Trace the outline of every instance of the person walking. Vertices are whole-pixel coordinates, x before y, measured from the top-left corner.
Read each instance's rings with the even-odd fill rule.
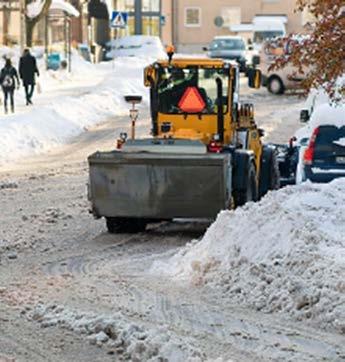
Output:
[[[25,91],[26,101],[26,105],[32,104],[32,97],[34,92],[35,84],[35,73],[39,77],[39,72],[37,66],[36,58],[31,54],[29,49],[25,49],[21,58],[19,62],[19,75],[22,80]]]
[[[0,82],[4,95],[4,108],[6,115],[8,112],[8,99],[10,99],[11,109],[12,113],[14,113],[14,91],[17,83],[17,87],[19,88],[19,79],[17,71],[12,65],[12,63],[10,59],[6,59],[5,62],[5,66],[1,69],[0,76]]]

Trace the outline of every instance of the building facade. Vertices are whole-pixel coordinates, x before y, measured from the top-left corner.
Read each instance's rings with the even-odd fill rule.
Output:
[[[176,14],[174,27],[178,30],[174,34],[174,42],[180,52],[200,52],[203,46],[206,46],[216,35],[243,35],[249,37],[250,29],[250,25],[255,17],[262,16],[275,16],[286,19],[286,28],[287,32],[303,32],[304,15],[299,12],[295,12],[296,4],[296,0],[189,0],[176,0]]]
[[[128,27],[124,32],[130,35],[136,34],[160,36],[164,43],[171,43],[172,39],[172,0],[115,0],[114,9],[128,12],[129,16],[128,23]]]
[[[20,43],[19,42],[21,32],[20,21],[20,4],[19,0],[0,0],[0,44],[9,46]]]
[[[214,36],[237,34],[247,37],[252,36],[250,28],[254,18],[261,16],[275,16],[286,19],[285,25],[287,32],[299,32],[303,31],[303,25],[308,18],[305,14],[295,12],[296,0],[158,0],[67,0],[79,11],[80,16],[72,19],[72,38],[75,43],[92,43],[103,44],[110,38],[114,37],[115,33],[109,29],[109,17],[112,10],[129,12],[128,28],[120,31],[120,35],[126,35],[139,34],[160,36],[164,44],[174,44],[180,52],[200,53],[203,47],[208,45]],[[10,45],[19,43],[20,37],[20,23],[19,0],[0,0],[0,44]],[[36,28],[35,43],[42,43],[44,28],[42,24]]]

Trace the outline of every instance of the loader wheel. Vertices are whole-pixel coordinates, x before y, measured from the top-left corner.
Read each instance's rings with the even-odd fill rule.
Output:
[[[259,193],[260,198],[264,196],[268,191],[272,190],[276,190],[280,188],[280,178],[279,165],[277,157],[276,149],[272,147],[268,146],[264,146],[261,162],[260,172]]]
[[[238,190],[234,191],[234,196],[235,206],[237,207],[242,206],[246,203],[250,201],[257,201],[258,197],[257,185],[256,180],[256,174],[255,167],[253,163],[251,163],[249,167],[247,181],[247,186],[245,190]]]
[[[142,219],[128,218],[119,218],[107,217],[106,219],[106,223],[108,231],[108,232],[113,234],[120,233],[137,233],[145,231],[147,225],[146,221]]]

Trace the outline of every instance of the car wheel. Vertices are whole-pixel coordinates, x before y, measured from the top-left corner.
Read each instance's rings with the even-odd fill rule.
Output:
[[[283,94],[284,92],[284,87],[283,83],[279,77],[271,77],[268,81],[268,86],[267,86],[270,93],[278,95],[279,94]]]

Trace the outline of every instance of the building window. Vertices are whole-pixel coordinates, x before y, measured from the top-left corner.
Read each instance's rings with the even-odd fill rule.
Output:
[[[142,11],[147,12],[159,12],[160,10],[160,0],[142,0]]]
[[[223,26],[224,27],[232,27],[230,26],[241,24],[241,8],[239,7],[223,7],[221,10],[221,15],[224,21]]]
[[[151,35],[160,36],[161,32],[161,4],[162,0],[115,0],[115,6],[116,10],[120,11],[124,11],[128,12],[128,21],[127,34],[131,35],[136,34]]]
[[[201,8],[199,7],[186,7],[185,10],[185,17],[184,22],[186,27],[200,27],[201,25]]]

